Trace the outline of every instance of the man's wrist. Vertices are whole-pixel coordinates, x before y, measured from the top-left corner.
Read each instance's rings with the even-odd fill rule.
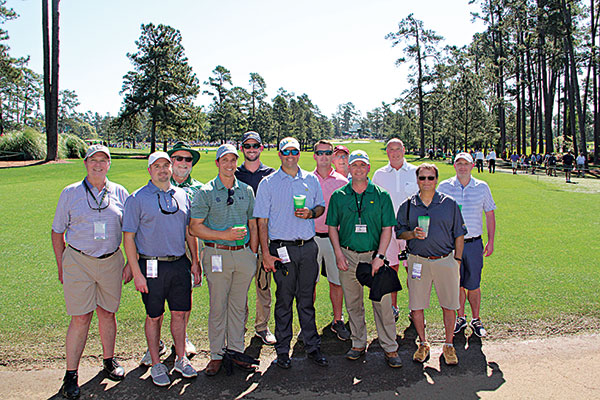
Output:
[[[462,262],[462,258],[460,257],[454,257],[455,260],[461,262]]]

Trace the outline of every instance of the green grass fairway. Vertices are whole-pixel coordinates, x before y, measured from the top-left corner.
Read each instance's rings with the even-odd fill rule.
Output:
[[[600,181],[575,179],[577,185],[567,185],[561,177],[514,175],[501,172],[491,175],[486,172],[474,175],[489,183],[497,205],[497,230],[494,255],[486,260],[483,276],[482,316],[492,339],[516,335],[539,335],[600,329],[600,282],[598,271],[600,264]],[[0,357],[3,365],[34,361],[50,361],[64,359],[64,338],[69,319],[65,312],[62,288],[57,278],[56,266],[50,240],[51,224],[60,192],[67,185],[83,178],[85,171],[81,159],[69,162],[0,170],[0,288]],[[144,309],[139,295],[131,283],[124,287],[118,318],[117,355],[124,357],[139,356],[145,348],[143,332]],[[144,185],[149,179],[146,159],[114,158],[109,176],[112,181],[122,184],[131,192]],[[194,305],[188,334],[201,350],[207,350],[208,291],[205,285],[194,291]],[[332,316],[326,278],[320,278],[317,296],[317,324],[320,331],[331,322]],[[205,183],[216,175],[215,152],[203,153],[192,175]],[[382,143],[349,144],[351,150],[359,148],[368,151],[372,161],[371,174],[387,161]],[[431,310],[426,312],[429,335],[434,339],[442,337],[441,314],[434,294]],[[96,322],[94,320],[85,354],[97,356],[101,354]],[[248,335],[254,334],[254,284],[250,289]],[[273,167],[279,166],[276,150],[263,152],[262,162]],[[312,171],[315,165],[311,153],[303,153],[300,166]],[[454,174],[449,164],[438,163],[442,180]],[[366,304],[367,316],[372,339],[375,335],[371,306]],[[402,334],[408,323],[404,310],[398,325],[398,334]],[[399,293],[399,308],[406,310],[407,292]],[[171,342],[166,324],[162,336]],[[404,282],[405,276],[401,270],[400,279]],[[409,157],[415,163],[422,162]]]

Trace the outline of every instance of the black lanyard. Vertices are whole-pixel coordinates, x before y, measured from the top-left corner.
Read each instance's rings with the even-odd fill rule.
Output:
[[[359,225],[362,224],[361,217],[362,210],[363,204],[363,200],[366,189],[361,195],[360,201],[359,202],[358,197],[355,191],[354,192],[353,190],[355,199],[358,212],[358,219]]]
[[[96,210],[100,212],[108,207],[110,203],[110,197],[106,206],[105,207],[101,207],[102,204],[108,192],[106,185],[103,191],[103,193],[99,202],[92,192],[85,179],[82,182],[85,188],[87,193],[92,197],[97,206],[97,208],[92,207],[86,194],[86,199],[88,203],[88,205],[92,210],[96,211]]]

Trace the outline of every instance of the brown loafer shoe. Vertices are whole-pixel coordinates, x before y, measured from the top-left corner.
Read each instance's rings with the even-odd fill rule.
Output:
[[[220,369],[222,364],[222,360],[211,360],[207,365],[204,371],[205,375],[209,376],[213,376],[217,374],[218,373]]]
[[[232,359],[233,364],[240,369],[247,372],[255,372],[257,367],[255,365],[251,364],[241,361],[234,359]]]

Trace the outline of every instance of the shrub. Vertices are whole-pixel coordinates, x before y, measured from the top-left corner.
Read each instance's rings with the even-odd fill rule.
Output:
[[[13,157],[13,156],[6,158],[14,160],[40,160],[46,158],[46,143],[45,138],[41,133],[30,127],[25,127],[23,130],[11,132],[0,138],[0,151],[12,153],[21,153]]]
[[[84,158],[87,150],[87,145],[83,140],[78,137],[74,135],[67,134],[65,135],[59,135],[59,139],[60,145],[58,146],[63,148],[59,152],[59,158]]]

